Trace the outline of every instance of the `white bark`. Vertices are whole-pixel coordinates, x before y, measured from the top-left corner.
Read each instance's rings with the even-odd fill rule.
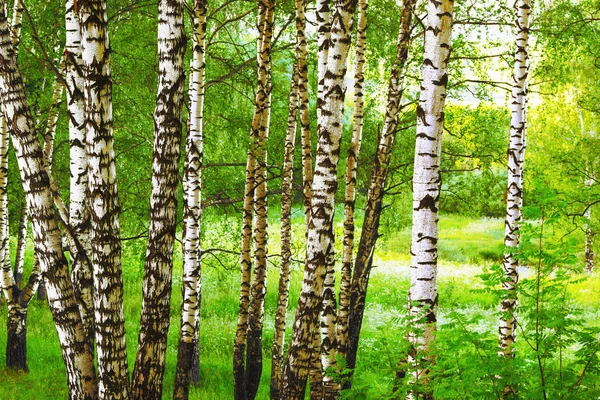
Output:
[[[409,295],[409,313],[414,319],[414,328],[409,338],[412,348],[408,356],[413,382],[424,384],[427,380],[428,366],[433,360],[429,350],[435,334],[438,296],[437,279],[438,207],[441,182],[440,169],[440,161],[446,91],[448,80],[447,70],[451,47],[451,36],[454,2],[450,0],[443,0],[439,2],[429,2],[426,25],[421,90],[417,112],[417,129],[415,150],[413,184],[413,203],[411,261],[411,279]],[[409,398],[418,397],[429,398],[429,394],[416,394],[410,393]]]
[[[530,0],[515,0],[514,5],[516,20],[516,37],[515,62],[513,74],[513,85],[510,104],[511,114],[510,139],[508,153],[508,180],[506,200],[507,207],[505,223],[504,256],[503,266],[505,277],[502,287],[506,292],[501,304],[502,316],[499,327],[500,353],[506,356],[514,356],[514,343],[516,339],[516,321],[517,303],[516,290],[518,282],[518,260],[515,254],[519,245],[520,235],[520,226],[522,218],[523,165],[525,149],[526,131],[526,107],[528,64],[528,49],[530,6]]]

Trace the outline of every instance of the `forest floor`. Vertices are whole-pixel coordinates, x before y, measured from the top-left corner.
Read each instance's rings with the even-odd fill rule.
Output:
[[[353,390],[347,397],[377,399],[391,394],[396,368],[402,352],[403,318],[409,284],[409,262],[410,228],[405,228],[393,234],[388,233],[380,240],[371,276]],[[487,290],[478,276],[487,268],[502,259],[503,220],[497,219],[477,219],[447,214],[440,219],[439,312],[440,340],[450,341],[457,331],[443,328],[454,318],[454,311],[480,316],[470,321],[470,329],[484,334],[492,344],[496,337],[497,311],[496,298]],[[232,374],[232,345],[236,327],[239,291],[239,275],[236,255],[214,250],[204,257],[201,332],[201,384],[190,392],[190,399],[233,399]],[[18,374],[0,369],[0,399],[67,399],[65,372],[55,329],[46,303],[34,300],[30,307],[28,326],[28,350],[29,374]],[[124,242],[123,259],[125,306],[128,351],[131,371],[135,357],[141,305],[141,288],[145,243],[140,240]],[[274,256],[269,270],[265,314],[263,376],[258,399],[269,399],[270,358],[277,293],[275,289],[278,279],[278,258]],[[181,265],[180,248],[176,249],[171,318],[163,398],[171,398],[176,363],[181,283]],[[214,222],[204,224],[205,248],[219,248],[225,240],[236,244],[239,237],[239,228],[234,218],[225,220],[216,218]],[[593,320],[599,321],[598,298],[600,294],[600,275],[594,274],[591,278],[574,284],[570,290]],[[301,286],[302,268],[295,262],[292,273],[290,305],[295,308]],[[273,218],[270,228],[270,254],[278,255],[279,219]],[[6,305],[2,304],[0,318],[0,350],[6,346]],[[302,216],[297,216],[294,227],[295,237],[303,238]],[[27,266],[32,264],[32,247],[31,243],[27,253]],[[295,244],[297,258],[301,258],[302,241]],[[295,313],[292,309],[288,314],[288,328]],[[4,351],[0,355],[0,365],[4,365]],[[460,398],[448,392],[447,398]]]

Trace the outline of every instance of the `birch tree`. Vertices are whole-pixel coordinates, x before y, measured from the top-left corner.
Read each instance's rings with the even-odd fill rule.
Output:
[[[207,8],[206,0],[194,0],[194,9],[193,52],[190,73],[189,95],[191,104],[190,111],[188,137],[186,142],[186,160],[184,170],[186,188],[185,193],[184,230],[183,250],[184,260],[183,285],[180,330],[174,398],[184,400],[188,398],[192,369],[193,360],[196,355],[195,343],[198,337],[201,291],[200,237],[201,205],[201,191],[202,183],[201,179],[203,155],[203,126],[202,122],[204,101],[206,16]]]
[[[337,185],[337,164],[339,160],[339,149],[342,130],[341,121],[345,89],[343,81],[345,74],[356,3],[351,1],[337,1],[332,21],[329,52],[327,62],[327,70],[324,76],[323,102],[318,102],[317,106],[320,110],[318,116],[318,143],[312,192],[311,212],[307,243],[307,260],[302,288],[293,327],[292,337],[284,370],[284,379],[283,393],[287,399],[297,399],[303,396],[309,365],[311,336],[317,328],[319,309],[321,305],[320,299],[323,287],[328,258],[333,246],[332,227],[334,208],[334,196]]]
[[[262,371],[262,331],[264,315],[264,299],[266,291],[267,241],[266,142],[269,128],[271,93],[271,75],[270,71],[271,43],[273,34],[274,2],[270,0],[258,0],[258,37],[257,42],[258,82],[255,101],[254,115],[252,120],[250,137],[251,141],[246,170],[246,175],[241,256],[242,282],[241,282],[238,324],[234,345],[234,390],[236,399],[255,399]],[[254,238],[254,271],[252,271],[252,255],[251,246],[252,238]],[[257,215],[253,225],[253,214]]]
[[[110,47],[107,29],[106,0],[78,0],[78,7],[81,32],[86,144],[86,154],[88,162],[88,201],[90,206],[93,279],[94,283],[94,304],[100,399],[127,399],[129,394],[129,383],[123,308],[123,287],[121,265],[121,253],[119,215],[120,206],[118,201],[112,120],[112,83],[110,69]]]
[[[13,273],[9,249],[8,204],[8,152],[9,138],[5,119],[2,118],[0,141],[0,230],[1,234],[0,249],[1,274],[0,281],[7,303],[7,307],[6,368],[15,370],[28,371],[27,358],[27,316],[29,304],[34,295],[41,278],[39,263],[34,264],[30,277],[25,287],[21,287],[22,266],[23,262],[20,249],[25,247],[24,242],[26,238],[23,234],[23,229],[26,236],[26,214],[21,216],[19,226],[19,241],[18,252],[15,263],[15,272]],[[21,210],[26,211],[25,206]]]
[[[437,278],[437,257],[439,196],[441,187],[440,161],[446,91],[448,80],[447,68],[451,49],[451,34],[453,19],[453,0],[428,3],[427,16],[424,43],[424,56],[420,97],[417,109],[417,129],[415,149],[413,185],[413,207],[411,253],[411,277],[409,295],[409,314],[413,319],[413,328],[408,336],[412,348],[407,356],[413,384],[423,385],[427,383],[429,368],[434,359],[430,352],[435,335],[438,297]],[[432,394],[426,389],[422,392],[409,394],[409,398],[432,399]]]
[[[95,399],[97,395],[92,350],[86,340],[83,327],[68,272],[68,265],[62,250],[60,233],[53,208],[53,201],[47,172],[44,167],[43,150],[36,136],[33,118],[25,96],[23,81],[17,66],[16,56],[11,43],[10,32],[5,11],[5,2],[0,0],[0,95],[3,99],[2,107],[16,152],[33,231],[36,250],[39,256],[40,267],[46,281],[49,304],[56,327],[67,372],[67,379],[70,399]]]
[[[515,0],[514,5],[515,14],[516,36],[515,61],[513,73],[513,84],[510,103],[511,115],[510,135],[508,153],[508,182],[506,194],[506,203],[507,209],[505,223],[504,254],[503,267],[505,278],[502,286],[505,291],[501,304],[502,316],[499,327],[499,334],[500,354],[509,357],[514,356],[514,345],[516,333],[516,323],[517,301],[516,290],[518,282],[518,260],[516,254],[520,237],[520,226],[522,218],[523,165],[525,149],[526,121],[525,115],[526,111],[527,82],[528,70],[528,51],[530,4],[530,0]]]
[[[355,221],[354,214],[356,194],[356,180],[358,157],[362,139],[364,108],[363,92],[367,18],[367,10],[368,4],[367,0],[358,0],[357,37],[354,73],[354,109],[352,138],[347,154],[347,162],[345,178],[344,230],[342,264],[342,268],[339,299],[339,309],[336,330],[337,352],[341,357],[346,358],[348,331],[348,320],[353,263]]]
[[[412,18],[415,0],[403,0],[398,37],[397,50],[388,85],[386,111],[382,133],[377,147],[374,166],[371,171],[361,235],[354,264],[350,296],[349,312],[347,332],[347,340],[344,336],[343,325],[338,329],[339,335],[339,351],[341,355],[346,357],[346,367],[351,370],[355,368],[360,331],[362,325],[369,274],[375,245],[379,235],[378,231],[383,202],[384,190],[387,177],[401,109],[402,94],[404,89],[404,80],[411,36]]]
[[[173,248],[175,240],[180,151],[182,132],[182,112],[185,78],[183,64],[186,42],[183,23],[183,5],[181,0],[161,0],[158,4],[158,90],[154,121],[154,144],[152,174],[152,190],[150,202],[150,223],[145,265],[142,310],[137,356],[133,374],[131,397],[139,399],[161,398],[165,364],[167,340],[170,318],[170,306],[173,260]]]
[[[277,400],[281,398],[283,348],[285,333],[290,281],[291,245],[291,223],[294,156],[296,134],[300,101],[300,88],[302,78],[301,69],[306,68],[306,44],[305,29],[306,23],[305,14],[306,2],[302,0],[295,0],[296,14],[296,42],[295,55],[289,99],[287,127],[284,150],[284,159],[282,181],[281,220],[281,254],[280,275],[274,332],[271,369],[271,382],[270,389],[271,399]]]
[[[69,122],[70,178],[69,225],[82,246],[81,250],[71,255],[71,275],[84,326],[87,330],[90,343],[94,341],[93,277],[90,263],[91,251],[91,246],[89,238],[90,216],[87,202],[88,170],[85,148],[84,106],[83,91],[83,77],[81,73],[82,58],[81,53],[81,38],[79,18],[75,8],[75,0],[67,0],[65,12],[65,71],[67,106],[67,113]]]

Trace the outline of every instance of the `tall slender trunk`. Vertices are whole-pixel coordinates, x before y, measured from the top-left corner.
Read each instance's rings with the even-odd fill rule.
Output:
[[[48,288],[48,299],[58,333],[64,360],[66,365],[69,394],[70,399],[96,398],[96,380],[93,363],[92,350],[85,340],[84,332],[68,273],[68,265],[62,250],[60,233],[54,212],[52,195],[49,189],[49,177],[44,167],[43,152],[40,144],[36,137],[34,122],[25,95],[24,87],[11,43],[8,24],[4,10],[4,0],[0,0],[0,95],[3,100],[2,106],[11,135],[20,171],[29,213],[32,223],[36,248],[39,258],[41,269],[44,274]]]
[[[307,242],[307,263],[305,267],[303,286],[298,304],[291,341],[284,371],[285,378],[283,392],[286,399],[299,399],[303,394],[309,367],[311,335],[318,327],[318,316],[328,259],[333,247],[332,228],[334,212],[334,199],[337,186],[337,167],[342,129],[342,118],[345,89],[343,81],[346,71],[346,62],[350,45],[354,11],[357,3],[353,0],[346,1],[338,0],[336,5],[330,37],[331,43],[328,55],[327,70],[325,74],[323,90],[323,101],[318,103],[320,110],[318,121],[319,140],[315,165],[316,165],[312,190],[311,216]]]
[[[306,231],[306,239],[308,236],[308,228],[310,221],[310,215],[312,196],[313,168],[312,165],[312,148],[310,118],[308,84],[308,68],[306,62],[306,47],[299,62],[299,67],[300,79],[299,84],[300,106],[300,115],[302,150],[303,201]],[[311,398],[317,398],[322,395],[323,391],[322,385],[323,377],[320,353],[321,339],[319,330],[314,330],[311,347],[309,380],[310,382],[310,392]],[[317,18],[319,22],[319,43],[328,46],[328,35],[330,28],[322,25],[329,21],[329,5],[328,0],[322,0],[319,4],[317,10]],[[326,61],[326,55],[318,66],[318,71],[324,71],[324,61]],[[320,51],[319,56],[323,56]]]
[[[99,398],[115,400],[128,398],[129,384],[123,306],[123,290],[119,217],[120,208],[118,199],[112,121],[112,84],[109,64],[110,50],[107,27],[106,0],[79,0],[78,4],[81,27],[82,58],[86,141],[86,153],[88,161],[88,197],[91,219],[92,266],[93,270],[95,326],[99,381]]]
[[[584,225],[585,241],[585,271],[588,273],[592,273],[594,269],[594,250],[593,246],[594,242],[594,231],[592,227],[592,213],[591,206],[589,206],[584,214],[585,221]],[[591,186],[593,181],[590,179],[586,179],[585,186]]]
[[[258,37],[257,42],[258,82],[250,136],[251,143],[248,155],[243,213],[242,243],[241,250],[241,269],[242,273],[238,319],[238,325],[234,342],[234,394],[236,399],[254,399],[260,380],[262,369],[262,329],[264,313],[264,300],[266,284],[267,229],[266,176],[266,143],[270,114],[271,79],[270,72],[270,55],[275,2],[258,0]],[[257,213],[254,231],[254,255],[255,269],[251,286],[252,268],[251,244],[253,235],[253,214]]]
[[[259,56],[261,60],[259,64],[259,91],[263,91],[261,100],[258,106],[258,110],[261,114],[259,128],[255,134],[258,139],[255,155],[256,161],[255,177],[254,208],[255,215],[254,226],[254,271],[249,308],[246,359],[246,381],[247,399],[252,400],[256,397],[262,372],[262,338],[264,319],[264,302],[266,293],[268,224],[267,217],[267,151],[266,146],[269,130],[271,103],[271,42],[273,34],[273,27],[275,0],[259,0],[259,8],[264,7],[266,14],[263,31],[263,38]]]
[[[68,108],[70,157],[70,197],[68,214],[69,218],[69,224],[75,237],[80,241],[82,249],[71,255],[71,275],[77,300],[82,318],[90,343],[94,343],[94,330],[93,282],[92,269],[90,264],[91,250],[91,245],[89,237],[90,219],[89,206],[87,202],[88,184],[88,167],[85,149],[85,140],[83,78],[81,70],[82,61],[81,48],[81,39],[79,17],[75,9],[75,0],[67,0],[65,15],[66,38],[65,47],[65,79],[67,83],[66,91]]]
[[[355,227],[355,219],[354,215],[356,194],[356,175],[358,159],[362,138],[364,108],[363,92],[366,37],[368,0],[358,0],[357,39],[355,65],[353,133],[347,156],[347,163],[345,181],[344,231],[343,246],[342,269],[339,298],[339,310],[336,330],[337,338],[337,354],[345,359],[348,343],[348,320],[350,301],[350,292],[352,280],[352,273]]]
[[[184,171],[185,188],[184,193],[185,198],[183,251],[184,261],[184,270],[182,282],[183,287],[180,330],[174,398],[184,400],[188,398],[190,380],[192,379],[193,361],[197,356],[198,331],[199,327],[201,294],[200,225],[202,213],[201,204],[201,178],[203,154],[203,127],[202,123],[204,99],[206,15],[206,2],[202,0],[194,0],[194,15],[193,52],[190,77],[189,94],[191,104],[190,111],[188,136],[186,142],[186,161]]]
[[[392,150],[396,135],[401,107],[402,94],[404,87],[405,66],[407,62],[411,36],[413,8],[416,0],[403,0],[398,37],[397,50],[388,85],[386,113],[382,132],[376,152],[374,165],[371,171],[361,235],[354,264],[354,268],[350,293],[347,341],[344,349],[342,336],[340,347],[340,355],[345,350],[346,364],[347,369],[353,370],[355,366],[361,326],[363,319],[368,282],[374,249],[379,235],[378,231],[383,202],[384,191]],[[349,387],[350,381],[346,381],[345,387]]]
[[[417,127],[413,182],[413,216],[411,254],[411,280],[409,294],[409,313],[413,318],[414,329],[409,337],[412,349],[407,356],[411,370],[413,383],[426,385],[430,366],[434,361],[430,349],[435,337],[438,296],[437,277],[438,207],[441,184],[440,161],[446,91],[448,80],[447,70],[451,47],[451,34],[453,19],[453,0],[428,3],[428,13],[425,34],[424,57],[420,98],[417,108]],[[423,392],[409,394],[409,398],[432,399],[431,393],[426,386]]]
[[[174,240],[175,240],[180,151],[182,132],[182,111],[185,80],[183,64],[186,42],[183,23],[183,3],[179,0],[160,0],[158,4],[158,90],[154,121],[153,182],[150,203],[150,222],[144,275],[143,296],[138,348],[132,382],[131,398],[138,399],[161,398],[165,364],[167,340],[170,318],[170,305],[172,278]]]
[[[335,262],[334,246],[332,246],[327,258],[329,262],[325,270],[325,276],[323,284],[323,290],[319,295],[319,328],[313,332],[312,342],[310,351],[309,366],[310,394],[311,398],[322,398],[324,391],[324,369],[322,353],[323,335],[326,339],[332,319],[332,315],[324,316],[326,291],[329,304],[334,299],[332,289],[335,285],[335,277],[332,271],[335,266],[330,264]],[[331,0],[317,0],[316,8],[318,57],[317,62],[317,82],[318,86],[317,101],[317,117],[320,118],[322,110],[319,105],[324,103],[325,89],[325,77],[327,70],[328,55],[331,44]],[[309,232],[308,227],[310,223],[311,214],[312,192],[306,209],[307,241]],[[311,186],[313,178],[311,170]],[[308,264],[308,255],[305,260]],[[332,310],[335,311],[335,303]]]
[[[282,184],[281,217],[281,254],[280,277],[278,291],[278,297],[275,321],[272,356],[270,395],[272,400],[279,400],[281,396],[283,349],[285,334],[287,309],[289,294],[291,251],[291,219],[294,154],[300,95],[301,75],[300,70],[305,65],[306,49],[305,24],[306,26],[305,14],[306,2],[302,0],[295,0],[296,12],[296,44],[295,55],[289,99],[287,129],[285,142]]]
[[[499,336],[500,354],[509,357],[513,357],[515,352],[517,300],[516,290],[518,282],[518,260],[515,253],[519,245],[522,214],[523,166],[525,146],[526,122],[525,118],[528,68],[528,48],[530,5],[530,0],[517,0],[514,2],[516,31],[516,40],[515,63],[513,73],[513,86],[512,90],[510,138],[508,152],[508,179],[506,203],[507,209],[505,222],[504,255],[503,267],[505,276],[502,286],[505,291],[501,304],[502,316],[499,327]],[[512,391],[511,387],[506,390]]]

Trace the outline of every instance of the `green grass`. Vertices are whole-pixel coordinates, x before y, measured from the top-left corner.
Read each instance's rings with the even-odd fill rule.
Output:
[[[355,380],[354,390],[349,398],[379,398],[391,393],[395,368],[402,352],[401,340],[403,329],[401,318],[404,312],[409,286],[409,263],[410,229],[385,234],[376,253],[375,267],[371,275]],[[498,261],[502,253],[503,221],[496,219],[476,219],[451,215],[440,217],[440,275],[439,282],[440,304],[439,320],[442,327],[445,322],[445,315],[454,310],[484,315],[480,328],[494,338],[496,321],[494,297],[482,289],[481,281],[475,276],[483,272],[482,266]],[[239,275],[236,256],[217,252],[204,258],[201,333],[201,385],[191,391],[191,399],[233,399],[232,374],[232,345],[236,327],[239,290]],[[0,369],[0,398],[4,400],[19,399],[63,399],[67,397],[65,372],[48,305],[35,299],[30,306],[28,329],[28,350],[29,374],[18,374]],[[131,371],[134,363],[141,306],[141,284],[145,246],[144,240],[124,242],[123,265],[127,343]],[[279,259],[275,255],[270,260],[265,312],[263,375],[258,399],[268,399],[273,322],[276,304]],[[171,399],[176,362],[181,284],[181,251],[176,247],[171,316],[163,397]],[[204,223],[204,244],[206,248],[223,247],[234,250],[238,245],[240,226],[235,218],[215,218]],[[593,314],[598,311],[598,298],[600,291],[600,279],[596,276],[570,288],[576,299]],[[302,259],[304,231],[302,226],[303,216],[301,210],[294,210],[295,259]],[[302,267],[297,263],[293,263],[290,308],[296,307],[302,279]],[[274,255],[279,254],[279,224],[276,212],[272,210],[269,252]],[[0,317],[0,350],[6,346],[6,307],[4,303]],[[337,210],[336,233],[341,238],[342,227],[339,221],[342,211]],[[294,313],[292,308],[288,315],[288,337]],[[0,365],[4,365],[4,353],[0,351]],[[28,266],[31,262],[31,248],[28,249]]]

